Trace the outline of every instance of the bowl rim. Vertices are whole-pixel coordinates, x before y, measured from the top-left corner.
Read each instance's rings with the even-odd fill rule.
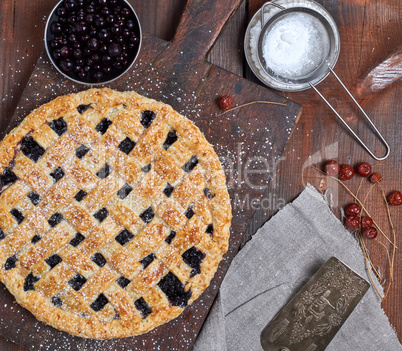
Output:
[[[66,0],[60,0],[54,7],[50,13],[47,20],[45,27],[44,34],[44,40],[46,52],[53,66],[60,73],[65,77],[72,81],[76,83],[85,85],[96,86],[109,83],[114,81],[123,76],[132,67],[134,63],[137,59],[141,50],[142,42],[142,31],[141,24],[139,20],[138,16],[132,5],[126,0],[121,0],[130,8],[136,19],[139,29],[139,39],[138,48],[136,53],[130,65],[125,68],[119,75],[111,79],[99,82],[86,82],[75,79],[71,77],[62,71],[58,66],[54,60],[50,52],[47,40],[47,36],[48,30],[50,23],[50,21],[59,5]]]

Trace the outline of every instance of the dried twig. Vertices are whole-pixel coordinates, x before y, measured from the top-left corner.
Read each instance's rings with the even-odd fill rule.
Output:
[[[367,269],[368,274],[374,288],[376,292],[382,301],[383,301],[385,297],[381,296],[381,294],[378,290],[371,275],[370,269],[370,265],[373,269],[374,268],[369,256],[367,252],[364,249],[364,255],[366,263]],[[361,233],[359,233],[359,240],[362,245],[366,245],[365,244]],[[379,275],[377,271],[375,269],[374,271],[376,272],[377,276]],[[365,248],[366,250],[366,247],[364,246]]]
[[[380,281],[383,280],[383,279],[378,271],[379,270],[375,268],[374,264],[371,259],[370,256],[368,249],[364,240],[363,241],[363,236],[361,231],[359,231],[359,240],[361,244],[363,251],[364,254],[367,260],[368,260],[373,271],[380,280]]]
[[[355,195],[340,179],[331,176],[330,178],[334,179],[342,185],[360,205],[362,209],[362,211],[359,216],[359,220],[365,212],[370,218],[371,216],[364,205],[372,189],[378,184],[381,190],[383,199],[384,199],[387,212],[387,215],[391,229],[392,236],[392,240],[386,235],[373,219],[373,223],[379,231],[388,241],[392,246],[392,254],[386,245],[380,241],[376,241],[383,246],[387,254],[388,263],[390,268],[390,278],[384,291],[383,297],[375,285],[371,272],[371,269],[383,284],[385,284],[385,279],[380,274],[378,268],[377,270],[370,257],[370,255],[362,234],[362,229],[361,227],[358,233],[358,238],[362,248],[366,263],[368,274],[374,288],[374,289],[383,302],[387,296],[394,279],[394,265],[396,254],[396,233],[392,221],[388,203],[384,190],[380,182],[373,184],[370,188],[363,201],[363,202],[357,197],[362,185],[362,180]],[[313,167],[318,171],[325,175],[323,171],[314,166]]]
[[[359,186],[356,192],[356,197],[357,197],[360,190],[363,182],[363,177],[360,182]]]
[[[383,197],[386,206],[387,214],[391,229],[391,233],[393,234],[393,239],[395,243],[396,240],[396,234],[391,217],[388,203],[384,190],[380,183],[379,183]],[[390,266],[390,283],[392,283],[393,281],[394,264],[396,253],[396,246],[393,246],[391,261]],[[385,293],[385,298],[390,288],[390,284],[389,284],[387,289]]]
[[[371,185],[369,190],[366,195],[363,201],[363,203],[366,203],[366,201],[369,195],[372,190],[376,185],[378,183],[375,183]]]
[[[228,110],[227,110],[215,116],[220,116],[237,109],[250,105],[258,103],[265,104],[271,104],[276,105],[287,106],[287,104],[275,102],[263,101],[254,101],[252,102],[251,102],[237,106]]]
[[[343,186],[354,198],[359,204],[363,210],[367,213],[368,216],[372,217],[367,210],[363,204],[356,196],[342,181],[335,177],[331,176],[329,177],[335,180]],[[380,232],[390,243],[392,245],[397,248],[397,247],[382,230],[374,220],[373,218],[373,222],[374,224]],[[313,166],[315,169],[324,174],[326,174],[325,173],[316,167]]]

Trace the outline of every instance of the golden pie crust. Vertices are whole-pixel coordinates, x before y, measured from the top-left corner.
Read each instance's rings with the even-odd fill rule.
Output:
[[[228,246],[231,216],[231,209],[225,176],[216,153],[200,131],[192,122],[172,109],[169,105],[146,98],[134,92],[119,92],[105,88],[94,89],[59,97],[35,110],[0,143],[0,278],[19,303],[33,313],[36,318],[60,330],[82,337],[100,339],[127,337],[144,333],[175,318],[208,287]]]

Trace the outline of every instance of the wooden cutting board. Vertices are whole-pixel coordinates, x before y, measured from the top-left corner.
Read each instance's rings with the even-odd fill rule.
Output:
[[[233,217],[229,249],[210,286],[197,301],[187,308],[177,319],[159,327],[144,335],[123,339],[100,341],[83,339],[66,334],[37,321],[29,312],[18,305],[2,284],[0,294],[0,332],[3,337],[29,349],[38,350],[183,350],[190,349],[214,300],[228,266],[238,250],[246,230],[256,209],[261,207],[261,198],[301,111],[299,105],[283,98],[271,90],[264,88],[209,63],[204,59],[230,16],[240,4],[242,0],[189,0],[173,41],[167,42],[145,34],[143,38],[143,44],[139,57],[131,70],[120,79],[106,86],[120,90],[135,90],[141,94],[167,103],[193,121],[206,136],[207,140],[214,145],[225,169],[233,208]],[[52,67],[44,52],[37,64],[20,100],[9,130],[15,126],[33,109],[59,95],[84,90],[89,86],[78,85],[66,79]],[[218,117],[220,111],[216,100],[222,95],[231,95],[237,105],[259,100],[285,103],[287,106],[260,104],[253,104]]]

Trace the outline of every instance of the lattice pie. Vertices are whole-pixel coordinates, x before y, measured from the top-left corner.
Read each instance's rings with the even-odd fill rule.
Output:
[[[119,92],[106,89],[92,89],[79,93],[60,97],[36,109],[0,143],[0,278],[21,305],[28,309],[40,320],[56,328],[78,336],[101,339],[138,335],[176,317],[207,288],[228,246],[231,211],[224,173],[212,147],[194,124],[167,105],[145,98],[133,92]]]

